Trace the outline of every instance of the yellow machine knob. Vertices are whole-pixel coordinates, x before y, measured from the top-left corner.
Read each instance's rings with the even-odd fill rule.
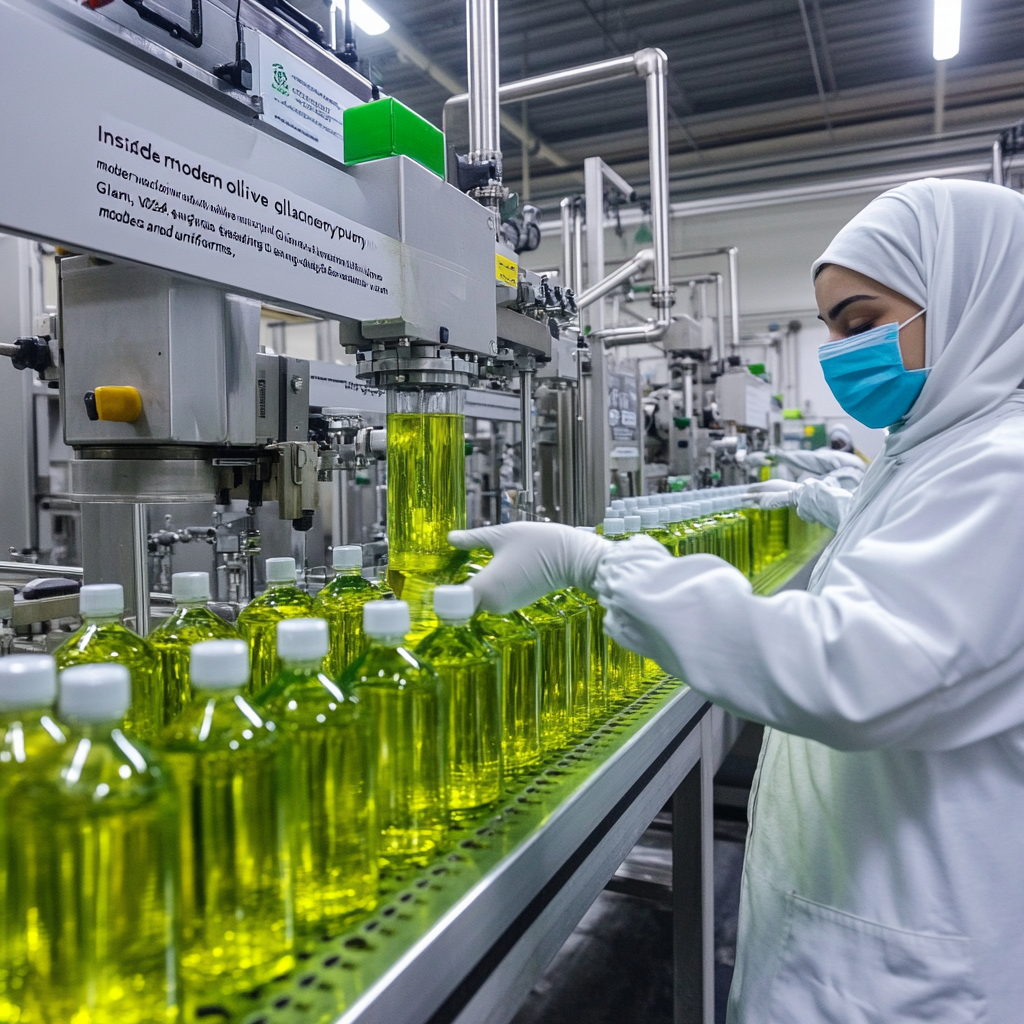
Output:
[[[131,423],[136,421],[142,413],[142,398],[138,390],[131,386],[101,386],[94,389],[94,395],[96,418],[101,421],[124,422]]]

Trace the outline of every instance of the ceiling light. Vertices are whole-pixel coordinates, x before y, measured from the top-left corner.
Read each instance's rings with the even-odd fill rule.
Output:
[[[354,25],[368,35],[379,35],[389,31],[390,23],[375,11],[363,0],[348,0],[351,19]],[[344,10],[344,0],[333,0],[332,6],[340,10]]]
[[[933,56],[936,61],[944,61],[956,56],[959,51],[960,45],[961,0],[934,0],[934,17]],[[362,0],[353,0],[354,3]]]

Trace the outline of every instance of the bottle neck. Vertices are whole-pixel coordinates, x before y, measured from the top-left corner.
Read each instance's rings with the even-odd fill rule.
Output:
[[[176,608],[182,610],[188,610],[201,608],[205,608],[208,602],[204,599],[196,599],[194,600],[179,600],[176,604]]]
[[[295,580],[274,580],[267,582],[267,590],[268,590],[286,587],[295,587]]]
[[[197,682],[193,679],[191,683],[194,693],[192,704],[202,704],[212,699],[219,702],[227,700],[232,700],[236,697],[244,695],[245,686],[231,687],[209,687]]]
[[[405,635],[368,635],[369,646],[376,648],[385,648],[394,649],[404,645],[405,639]]]
[[[357,567],[348,567],[346,568],[340,568],[335,570],[336,577],[343,577],[352,578],[361,576],[361,569]]]
[[[323,667],[323,659],[302,659],[282,658],[282,666],[283,670],[294,674],[307,675],[315,675],[321,672]]]
[[[82,614],[83,625],[97,625],[120,624],[122,613],[115,613],[113,614]]]
[[[471,619],[465,618],[454,619],[448,618],[439,618],[441,625],[445,627],[465,627],[469,625]]]

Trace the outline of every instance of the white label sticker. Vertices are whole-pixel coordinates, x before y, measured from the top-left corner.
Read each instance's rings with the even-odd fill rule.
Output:
[[[263,119],[285,133],[306,143],[326,155],[344,163],[343,128],[343,110],[360,103],[356,97],[267,37],[260,36],[259,87],[264,106]]]
[[[280,187],[198,155],[151,132],[106,117],[96,128],[91,168],[97,237],[113,236],[106,250],[266,296],[289,294],[309,308],[336,309],[343,298],[346,315],[362,320],[398,317],[401,280],[399,242]]]

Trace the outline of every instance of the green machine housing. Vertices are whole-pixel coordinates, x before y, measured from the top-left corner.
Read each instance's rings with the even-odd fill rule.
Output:
[[[444,133],[394,98],[386,98],[345,109],[343,117],[343,129],[345,162],[349,166],[396,155],[406,155],[444,179],[445,173]]]

